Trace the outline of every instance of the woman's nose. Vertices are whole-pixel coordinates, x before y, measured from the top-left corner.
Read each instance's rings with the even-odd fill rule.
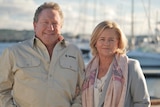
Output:
[[[105,43],[105,45],[110,45],[110,41],[108,40],[106,40]]]

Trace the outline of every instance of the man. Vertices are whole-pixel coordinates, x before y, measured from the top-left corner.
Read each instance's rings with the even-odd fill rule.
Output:
[[[0,107],[81,107],[81,92],[80,92],[84,77],[84,63],[82,57],[81,51],[75,46],[65,41],[61,34],[61,30],[63,22],[63,15],[61,9],[58,4],[53,2],[48,2],[50,3],[45,3],[38,7],[35,13],[33,23],[35,35],[32,39],[19,43],[12,47],[5,50],[0,58]]]

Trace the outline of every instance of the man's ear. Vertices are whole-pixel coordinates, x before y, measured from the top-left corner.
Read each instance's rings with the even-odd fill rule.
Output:
[[[36,28],[36,22],[33,22],[34,31]]]

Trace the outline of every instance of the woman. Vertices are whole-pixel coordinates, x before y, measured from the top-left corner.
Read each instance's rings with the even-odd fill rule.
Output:
[[[125,36],[120,28],[115,22],[107,21],[103,21],[97,25],[92,34],[91,40],[90,41],[90,45],[92,52],[93,57],[92,59],[88,64],[86,68],[86,77],[83,86],[82,95],[82,99],[83,107],[149,107],[150,105],[150,99],[145,79],[142,70],[138,61],[134,59],[131,59],[126,56],[126,52],[127,40]]]

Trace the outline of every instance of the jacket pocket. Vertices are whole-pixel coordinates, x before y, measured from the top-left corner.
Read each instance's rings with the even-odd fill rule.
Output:
[[[44,72],[43,69],[41,69],[40,63],[41,65],[40,58],[39,60],[36,56],[28,55],[28,56],[24,58],[25,57],[21,58],[23,57],[19,57],[16,64],[17,64],[16,71],[14,75],[16,75],[16,79],[17,77],[20,81],[21,79],[21,83],[25,84],[29,82],[31,84],[35,83],[32,81],[35,80],[41,80],[45,79],[45,75],[41,75],[44,74],[45,70]]]
[[[39,66],[40,64],[40,59],[33,57],[29,57],[25,58],[18,58],[17,62],[17,66],[21,68],[26,68]]]
[[[60,59],[60,64],[62,68],[69,69],[73,71],[77,71],[78,70],[78,66],[77,63],[78,65],[77,61],[77,57],[73,55],[69,54],[64,54]]]

